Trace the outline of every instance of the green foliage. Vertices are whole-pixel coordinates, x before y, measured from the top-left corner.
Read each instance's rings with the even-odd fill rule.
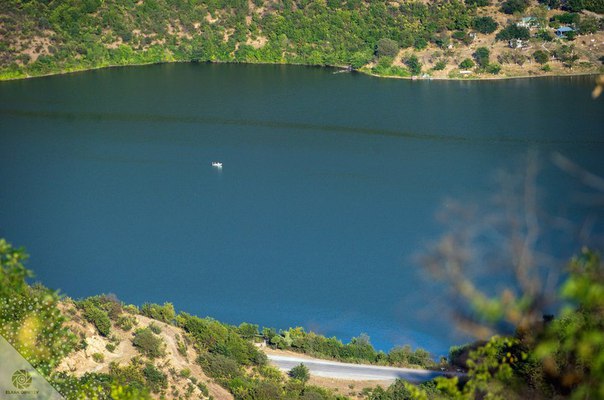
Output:
[[[102,336],[109,336],[111,329],[111,321],[106,311],[101,309],[96,305],[94,301],[89,299],[82,301],[79,305],[83,312],[84,318],[94,325],[98,331]]]
[[[500,73],[502,68],[500,64],[494,63],[490,63],[492,64],[487,65],[485,69],[486,72],[495,75]]]
[[[476,50],[472,55],[478,66],[482,69],[486,68],[489,64],[489,62],[490,52],[488,48],[484,47],[480,47],[476,49]]]
[[[99,363],[103,363],[104,361],[104,355],[101,353],[94,353],[92,354],[92,358],[95,362]]]
[[[472,21],[472,26],[476,31],[484,34],[488,34],[492,33],[497,29],[498,25],[496,21],[492,17],[488,16],[481,16],[475,17]]]
[[[133,345],[138,349],[140,353],[152,359],[165,355],[165,345],[161,337],[154,334],[150,328],[140,328],[135,331],[132,341]]]
[[[437,61],[433,68],[436,71],[440,70],[444,70],[446,68],[447,64],[445,61],[441,60]]]
[[[467,58],[466,58],[459,64],[459,68],[465,70],[473,68],[475,64],[471,59]]]
[[[112,343],[107,343],[105,347],[109,352],[114,352],[116,348],[116,345]]]
[[[422,68],[422,64],[419,60],[416,55],[412,55],[408,57],[407,57],[404,62],[405,64],[409,69],[412,75],[419,75],[421,72]]]
[[[202,319],[185,313],[180,313],[177,318],[177,322],[185,331],[189,333],[194,340],[198,348],[211,353],[221,355],[232,359],[236,364],[247,365],[264,365],[266,362],[266,356],[262,353],[251,343],[240,335],[237,328],[219,322],[209,318]]]
[[[465,3],[470,6],[483,7],[488,6],[491,4],[490,0],[465,0]]]
[[[252,339],[259,335],[258,326],[253,324],[247,323],[246,324],[245,322],[240,324],[237,330],[240,336],[246,339]]]
[[[398,54],[399,46],[397,42],[391,39],[387,38],[382,38],[377,42],[375,54],[379,57],[394,57]]]
[[[142,306],[140,311],[142,315],[170,324],[174,322],[175,316],[175,310],[173,304],[167,302],[162,305],[151,303],[146,303]]]
[[[538,50],[534,52],[533,53],[533,57],[537,63],[542,64],[546,64],[549,59],[549,55],[547,51],[542,50]]]
[[[125,331],[128,331],[132,329],[137,323],[137,321],[135,317],[131,315],[122,315],[117,319],[116,324],[119,328]]]
[[[197,361],[202,367],[206,374],[211,377],[223,380],[223,381],[232,379],[243,376],[243,371],[237,362],[231,358],[218,354],[207,353],[199,356]]]
[[[600,28],[600,21],[596,17],[592,16],[586,16],[581,18],[579,23],[577,25],[578,30],[582,34],[587,34],[596,33]]]
[[[529,4],[529,0],[506,0],[501,7],[501,11],[506,14],[522,13],[528,8]]]
[[[302,363],[301,363],[290,370],[288,374],[292,379],[295,379],[302,382],[302,383],[306,383],[310,378],[310,372],[307,366],[306,366]]]
[[[24,267],[24,263],[28,257],[23,248],[15,248],[4,239],[0,239],[0,334],[36,368],[46,375],[73,349],[77,341],[76,337],[64,326],[65,319],[60,313],[57,307],[59,300],[57,293],[39,285],[29,286],[25,280],[33,276],[32,272]]]
[[[582,255],[571,260],[569,277],[562,288],[562,296],[576,307],[566,307],[560,316],[549,325],[544,340],[540,341],[535,350],[535,356],[542,361],[547,379],[555,382],[564,390],[571,390],[571,399],[601,398],[604,394],[604,324],[604,266],[599,254],[584,249]]]
[[[576,52],[573,45],[560,45],[555,49],[553,53],[557,59],[563,62],[564,66],[568,67],[572,67],[574,63],[579,57]]]
[[[529,29],[524,27],[520,27],[515,24],[510,24],[503,29],[499,32],[498,32],[496,36],[496,40],[503,41],[507,41],[513,39],[528,40],[530,37],[530,33]]]
[[[160,334],[161,332],[161,327],[153,322],[149,324],[148,328],[155,334]]]
[[[153,364],[147,363],[143,369],[142,372],[146,382],[147,387],[149,387],[152,392],[157,393],[164,389],[168,387],[167,375],[162,372],[156,368]]]

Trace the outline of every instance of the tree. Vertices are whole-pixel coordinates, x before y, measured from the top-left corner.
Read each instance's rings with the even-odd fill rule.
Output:
[[[376,55],[379,57],[394,57],[398,54],[399,46],[397,42],[391,39],[386,38],[382,38],[377,42],[376,51]]]
[[[465,3],[469,6],[483,7],[491,5],[490,4],[490,0],[465,0]]]
[[[506,14],[522,13],[528,8],[529,4],[529,0],[508,0],[503,3],[500,10]]]
[[[533,57],[537,63],[542,64],[546,64],[549,59],[549,53],[543,50],[538,50],[533,53]]]
[[[0,239],[0,334],[23,356],[44,375],[48,375],[74,347],[78,340],[64,324],[65,320],[58,309],[59,297],[57,293],[40,285],[29,286],[25,280],[32,277],[33,273],[24,266],[28,256],[23,248],[15,248],[4,239]]]
[[[490,52],[488,48],[484,47],[479,47],[473,54],[473,56],[476,62],[480,68],[485,68],[488,66],[489,62]]]
[[[413,75],[419,75],[421,72],[422,68],[422,64],[419,60],[416,55],[410,55],[412,56],[406,58],[404,62],[405,64]]]
[[[310,378],[310,372],[308,368],[302,363],[297,366],[292,368],[289,372],[289,376],[293,379],[295,379],[303,383],[306,383]]]
[[[484,16],[480,17],[475,17],[472,22],[472,26],[478,33],[488,34],[492,33],[497,29],[498,25],[496,21],[492,17],[488,16]]]
[[[467,58],[466,57],[459,65],[459,67],[462,69],[468,69],[473,68],[475,64],[474,63],[471,59]]]
[[[510,24],[500,31],[496,36],[496,40],[505,41],[513,39],[528,40],[530,37],[530,32],[528,28],[523,27],[519,27],[515,24]]]

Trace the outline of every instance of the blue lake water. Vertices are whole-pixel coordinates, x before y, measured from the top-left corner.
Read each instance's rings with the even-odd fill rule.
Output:
[[[101,70],[54,77],[0,83],[0,235],[16,245],[24,245],[32,256],[29,265],[43,283],[75,298],[102,293],[113,293],[128,303],[171,301],[179,310],[235,324],[245,321],[281,328],[297,325],[346,340],[365,331],[379,349],[407,343],[441,353],[462,338],[450,328],[442,297],[428,284],[414,257],[441,232],[434,216],[447,196],[482,201],[488,196],[495,170],[520,162],[528,151],[539,151],[546,171],[541,183],[556,197],[567,182],[549,166],[549,156],[558,151],[596,174],[604,175],[604,101],[589,98],[594,78],[580,77],[482,82],[410,81],[379,79],[357,74],[334,74],[328,69],[285,66],[178,64]],[[214,159],[225,163],[221,172],[209,165]]]

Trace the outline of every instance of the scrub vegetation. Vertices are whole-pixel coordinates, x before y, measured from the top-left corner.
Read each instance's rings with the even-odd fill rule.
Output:
[[[497,55],[508,45],[507,40],[515,37],[528,39],[534,49],[544,44],[552,51],[569,41],[577,58],[571,64],[559,65],[553,58],[554,73],[597,72],[604,50],[601,46],[602,18],[584,12],[604,13],[603,0],[542,0],[542,4],[526,0],[509,0],[499,4],[490,0],[453,0],[380,2],[359,0],[292,0],[280,1],[246,0],[6,0],[0,3],[0,79],[18,78],[112,66],[183,61],[293,64],[347,66],[378,75],[407,76],[424,74],[454,77],[459,63],[473,53],[477,45],[497,49]],[[561,39],[554,39],[553,30],[561,25],[570,26],[575,30]],[[535,24],[530,28],[515,29],[522,16],[535,16]],[[480,66],[475,74],[484,74],[497,69]],[[419,62],[409,62],[415,55]],[[437,68],[444,63],[448,68]]]

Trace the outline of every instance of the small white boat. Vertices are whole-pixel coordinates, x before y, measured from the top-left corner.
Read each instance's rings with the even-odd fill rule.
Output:
[[[223,163],[221,162],[215,161],[211,163],[212,167],[218,168],[222,168],[223,167]]]

